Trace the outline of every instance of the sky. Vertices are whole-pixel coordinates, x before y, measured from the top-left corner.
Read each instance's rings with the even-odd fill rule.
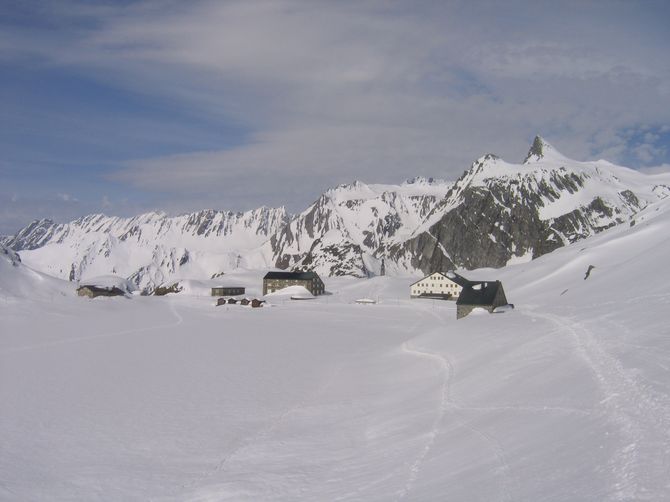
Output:
[[[512,162],[522,161],[536,133],[541,135],[565,155],[578,160],[604,159],[650,173],[670,170],[670,3],[663,1],[367,1],[172,1],[42,2],[2,0],[0,10],[0,234],[11,234],[38,217],[66,221],[90,213],[127,216],[157,209],[173,214],[202,209],[246,210],[261,206],[286,206],[289,211],[302,211],[328,187],[357,180],[373,183],[398,183],[418,175],[454,180],[479,156],[493,152]]]

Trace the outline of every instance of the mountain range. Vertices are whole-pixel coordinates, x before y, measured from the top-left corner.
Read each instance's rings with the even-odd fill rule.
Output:
[[[372,276],[380,273],[383,264],[388,274],[409,274],[461,268],[503,267],[507,264],[529,260],[619,224],[635,225],[635,215],[653,202],[670,195],[670,174],[649,175],[602,160],[585,162],[568,159],[538,135],[521,165],[509,163],[490,153],[479,158],[454,182],[416,177],[399,185],[366,184],[358,181],[327,190],[303,212],[290,216],[284,208],[263,207],[245,212],[206,210],[174,217],[154,212],[128,218],[89,215],[68,223],[57,223],[47,219],[34,221],[13,236],[3,238],[0,243],[19,253],[24,263],[49,275],[76,281],[99,275],[113,274],[128,278],[147,294],[159,285],[183,278],[206,279],[220,277],[237,268],[310,269],[324,275]]]

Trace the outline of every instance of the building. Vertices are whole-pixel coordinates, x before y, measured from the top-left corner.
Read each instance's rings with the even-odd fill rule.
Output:
[[[268,272],[263,279],[263,295],[275,292],[286,287],[298,285],[304,287],[314,296],[320,295],[325,293],[325,288],[324,284],[316,272],[285,272]]]
[[[463,289],[457,301],[457,320],[466,316],[476,308],[482,308],[492,313],[495,308],[508,304],[501,281],[470,281]]]
[[[225,286],[221,286],[219,287],[215,287],[211,288],[211,296],[232,296],[241,295],[245,294],[245,288],[236,286],[235,287]]]
[[[411,298],[427,298],[458,299],[464,286],[470,281],[452,271],[444,273],[436,272],[431,274],[417,281],[410,286],[410,294]]]
[[[113,286],[104,287],[104,286],[87,285],[83,285],[77,288],[77,294],[80,296],[85,296],[90,298],[94,298],[100,296],[105,296],[109,297],[114,296],[124,296],[125,292],[121,289],[117,287]]]

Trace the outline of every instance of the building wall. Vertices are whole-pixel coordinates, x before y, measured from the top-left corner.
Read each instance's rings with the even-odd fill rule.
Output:
[[[316,296],[323,294],[325,290],[323,282],[320,279],[316,278],[311,280],[281,279],[263,279],[263,295],[274,292],[287,287],[297,285],[305,287],[312,294]]]
[[[439,273],[433,273],[410,286],[410,297],[418,297],[423,294],[450,294],[453,299],[457,299],[460,294],[462,287],[447,277]]]
[[[77,289],[77,292],[78,296],[86,296],[90,298],[94,298],[95,296],[93,292],[93,291],[86,287],[81,287]]]
[[[491,314],[495,308],[507,304],[508,302],[501,283],[499,283],[497,291],[493,301],[491,305],[457,305],[457,319],[461,319],[471,313],[474,308],[482,308],[486,310]]]
[[[230,296],[241,295],[245,293],[245,287],[218,287],[216,288],[212,288],[211,292],[212,296]]]
[[[484,305],[457,305],[457,319],[461,319],[469,314],[476,308],[481,308],[486,310],[491,314],[494,308],[495,307]]]
[[[501,282],[498,287],[498,290],[495,297],[493,305],[493,308],[504,305],[508,303]]]
[[[85,296],[91,298],[95,298],[101,296],[109,297],[116,296],[123,296],[125,293],[118,288],[114,287],[110,289],[87,287],[89,286],[82,286],[77,289],[77,294],[80,296]]]

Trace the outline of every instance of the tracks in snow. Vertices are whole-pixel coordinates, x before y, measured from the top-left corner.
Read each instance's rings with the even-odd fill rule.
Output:
[[[450,399],[450,388],[455,376],[454,364],[445,355],[414,346],[408,340],[403,343],[401,348],[403,352],[416,357],[427,359],[438,365],[442,378],[441,390],[435,417],[425,445],[409,468],[409,475],[404,487],[399,493],[395,500],[405,499],[414,487],[426,458],[432,449],[441,431],[442,423],[448,413],[456,419],[458,425],[468,430],[484,441],[492,451],[499,466],[498,471],[501,477],[501,501],[508,501],[513,500],[510,489],[517,484],[516,479],[512,477],[510,467],[503,448],[496,438],[482,430],[475,427],[468,421],[459,415],[459,410],[463,409]],[[441,327],[428,332],[433,333],[442,333]],[[431,310],[431,315],[441,321],[441,317]]]
[[[587,364],[604,395],[598,406],[605,416],[619,431],[620,439],[616,452],[609,463],[613,474],[614,496],[616,500],[634,500],[654,498],[650,493],[664,487],[653,487],[654,481],[667,479],[669,464],[666,455],[670,448],[670,403],[667,396],[659,396],[646,387],[634,374],[634,370],[626,369],[618,359],[606,351],[596,335],[583,323],[559,316],[546,313],[531,312],[527,315],[547,320],[572,338],[576,351]],[[648,458],[650,452],[655,452],[660,458]]]

